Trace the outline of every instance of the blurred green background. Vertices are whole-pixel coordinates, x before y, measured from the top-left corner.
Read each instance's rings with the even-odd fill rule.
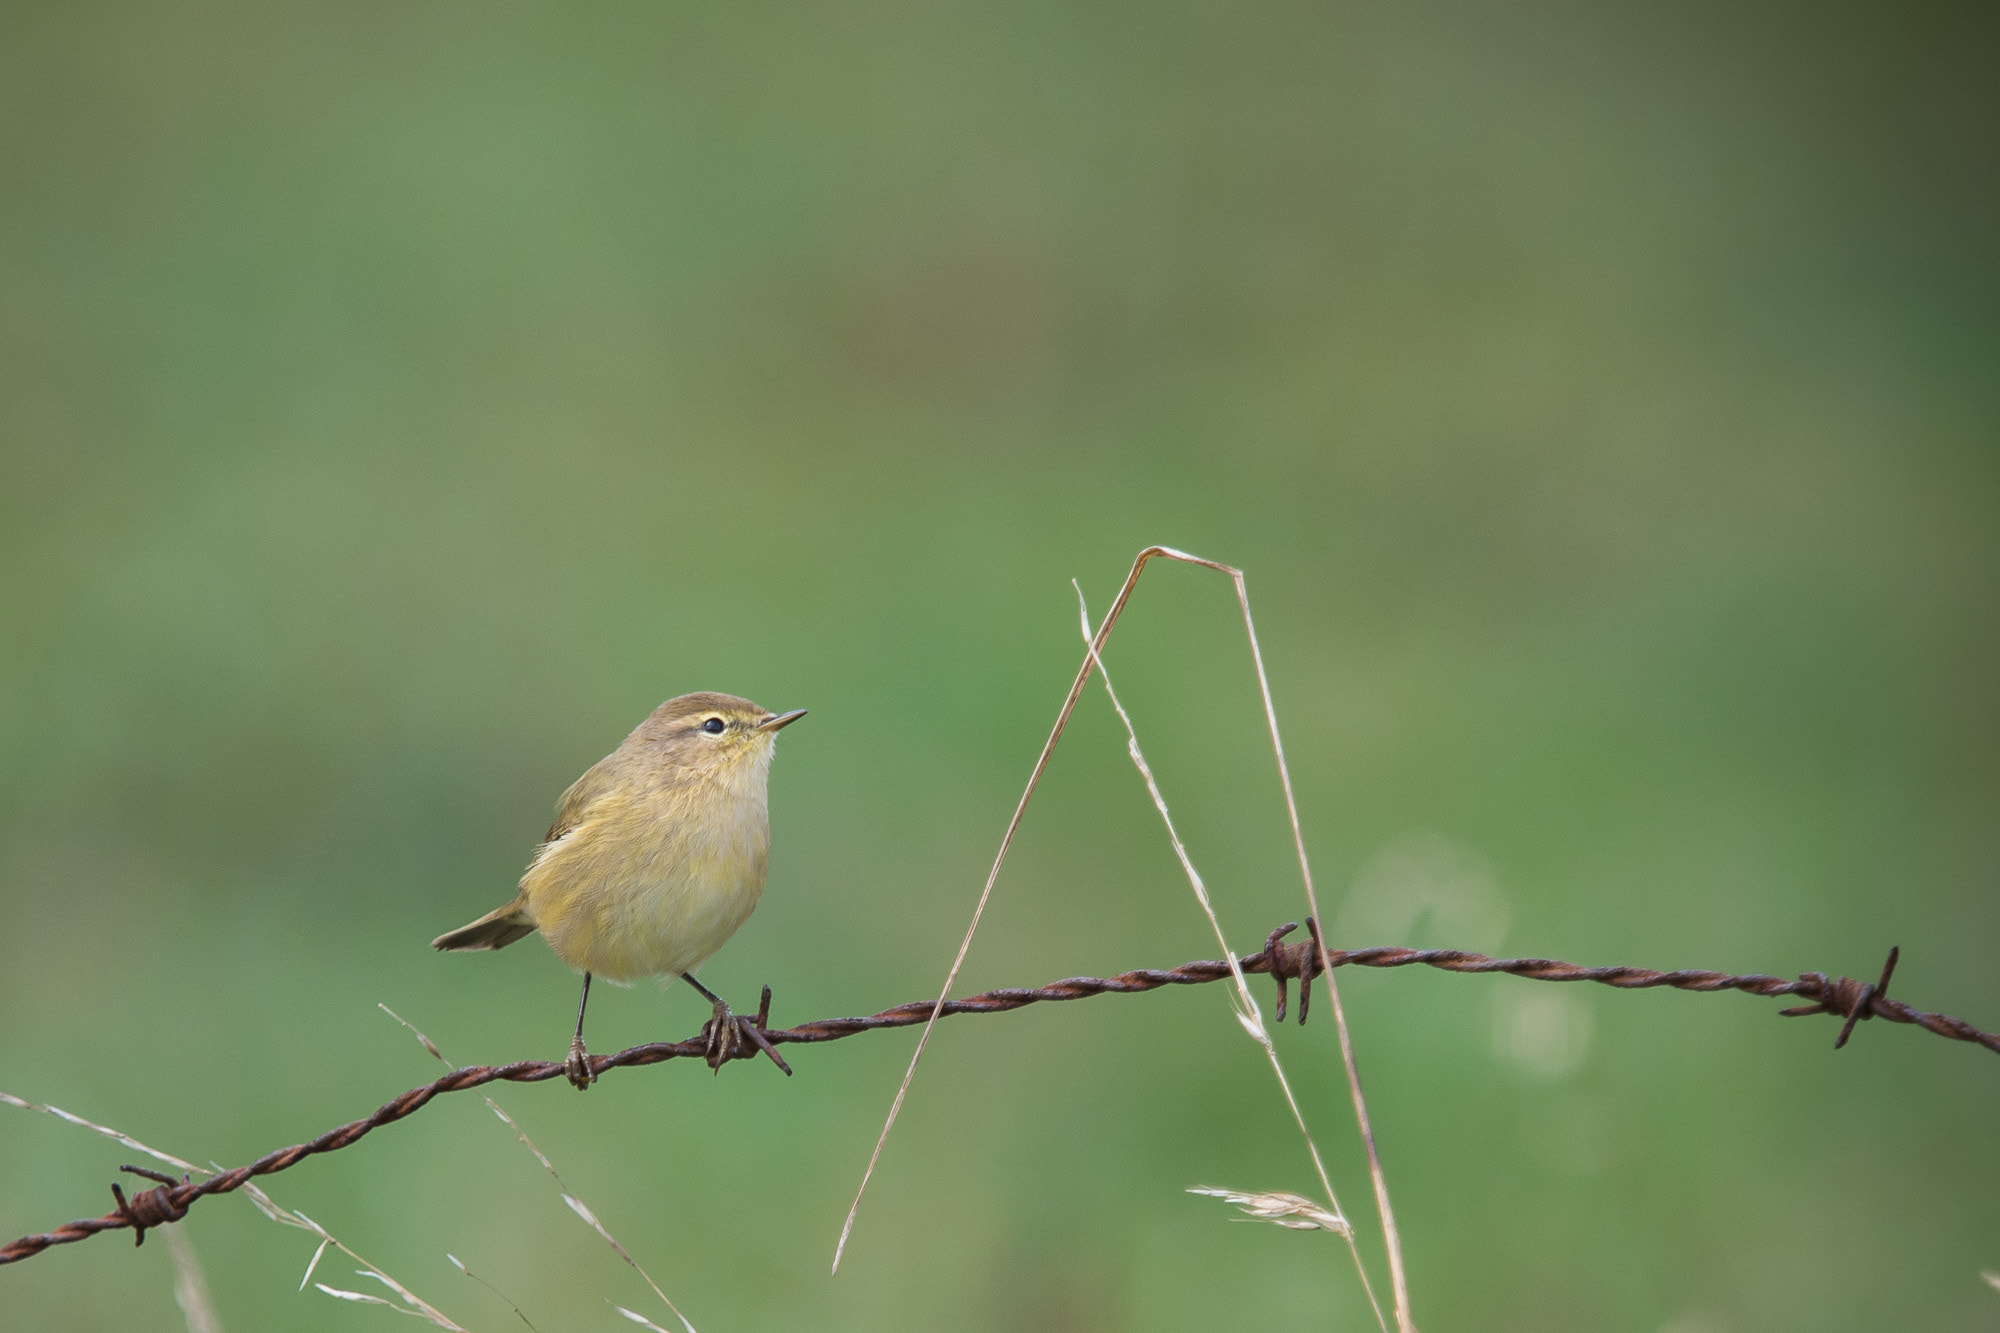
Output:
[[[933,992],[1078,653],[1072,576],[1102,609],[1138,548],[1160,540],[1247,568],[1323,897],[1344,945],[1416,942],[1655,966],[1869,974],[1898,942],[1905,999],[2000,1027],[2000,530],[1997,29],[1990,6],[1602,6],[1554,4],[984,6],[8,5],[0,36],[0,1082],[200,1161],[240,1162],[348,1119],[435,1072],[383,1001],[465,1062],[562,1055],[576,983],[537,940],[495,956],[434,956],[427,940],[507,898],[560,790],[665,696],[707,687],[813,712],[781,745],[765,904],[703,977],[743,1005],[772,982],[778,1022],[871,1010]],[[797,1051],[797,1072],[678,1065],[497,1094],[702,1330],[1372,1328],[1338,1240],[1242,1223],[1186,1186],[1311,1190],[1311,1169],[1260,1058],[1211,987],[949,1023],[934,1042],[836,1279],[831,1248],[914,1035]],[[1755,999],[1555,989],[1497,977],[1341,975],[1425,1329],[2000,1328],[1999,1062],[1980,1051],[1874,1023],[1837,1056],[1829,1021],[1786,1023]],[[507,1307],[446,1264],[453,1252],[550,1331],[628,1328],[607,1300],[670,1321],[475,1097],[459,1095],[271,1187],[472,1329],[512,1327]],[[1227,583],[1164,566],[1144,582],[1108,657],[1237,948],[1305,911]],[[1213,956],[1103,696],[1092,687],[1024,829],[961,990]],[[227,1329],[380,1329],[397,1317],[295,1290],[312,1245],[235,1198],[204,1203],[188,1223]],[[0,1272],[0,1325],[34,1329],[178,1328],[167,1247],[109,1237]],[[0,1233],[102,1212],[121,1148],[47,1117],[0,1115]],[[1385,1292],[1366,1176],[1325,1012],[1278,1041]],[[703,1006],[651,986],[599,993],[594,1048],[692,1033]]]

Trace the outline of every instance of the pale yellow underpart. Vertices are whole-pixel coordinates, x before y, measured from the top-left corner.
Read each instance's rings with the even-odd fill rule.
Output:
[[[520,883],[532,917],[554,951],[570,967],[613,981],[692,972],[728,940],[755,909],[765,881],[769,841],[767,780],[773,749],[769,736],[730,762],[708,772],[677,768],[638,777],[635,786],[618,788],[597,798],[563,837],[543,845]]]

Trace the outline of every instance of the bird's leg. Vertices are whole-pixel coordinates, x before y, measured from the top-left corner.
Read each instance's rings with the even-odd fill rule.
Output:
[[[746,1042],[760,1049],[789,1077],[792,1071],[763,1033],[769,1010],[770,987],[764,988],[758,1016],[752,1021],[733,1014],[726,1002],[699,982],[691,973],[683,973],[682,978],[713,1004],[713,1016],[703,1029],[706,1046],[706,1058],[712,1069],[718,1071],[738,1044]]]
[[[582,1034],[584,1017],[591,983],[591,973],[585,972],[575,1031],[565,1064],[565,1074],[569,1082],[579,1090],[587,1090],[595,1075],[590,1066]]]

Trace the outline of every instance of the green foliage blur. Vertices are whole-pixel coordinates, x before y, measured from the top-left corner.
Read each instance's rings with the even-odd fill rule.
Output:
[[[1072,576],[1101,611],[1140,546],[1163,541],[1247,569],[1322,897],[1343,946],[1409,942],[1662,967],[1873,973],[1893,942],[1907,1000],[2000,1027],[1999,133],[1990,6],[1603,6],[1542,5],[7,5],[0,34],[0,1083],[196,1160],[235,1164],[358,1115],[436,1071],[384,1002],[465,1063],[562,1056],[577,983],[536,939],[497,955],[435,956],[426,942],[507,898],[560,790],[665,696],[712,688],[811,713],[780,745],[764,906],[702,976],[744,1007],[770,982],[781,1024],[932,995],[1080,651]],[[1313,1191],[1310,1163],[1221,986],[950,1021],[938,1031],[836,1278],[832,1244],[915,1036],[889,1033],[791,1054],[797,1073],[680,1064],[496,1094],[701,1330],[1372,1328],[1340,1242],[1242,1221],[1187,1186]],[[1340,976],[1425,1330],[1991,1329],[2000,1323],[1998,1061],[1877,1022],[1836,1055],[1833,1027],[1740,995],[1624,994],[1406,971]],[[473,1330],[516,1323],[449,1251],[552,1331],[630,1328],[607,1301],[673,1323],[475,1096],[458,1095],[269,1187]],[[1241,630],[1224,580],[1159,566],[1144,581],[1107,658],[1237,949],[1305,911]],[[1102,692],[1093,686],[1032,811],[961,981],[962,991],[1214,956]],[[312,1244],[234,1198],[205,1202],[185,1225],[230,1331],[406,1328],[393,1314],[296,1290]],[[118,1235],[0,1270],[0,1327],[178,1329],[168,1247]],[[0,1106],[0,1233],[101,1213],[124,1147]],[[1388,1279],[1328,1012],[1277,1037],[1381,1291]],[[692,1033],[699,999],[648,985],[595,997],[593,1049]]]

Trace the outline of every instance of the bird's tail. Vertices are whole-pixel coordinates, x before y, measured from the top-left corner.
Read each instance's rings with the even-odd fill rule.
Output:
[[[468,951],[500,949],[534,932],[537,927],[529,911],[525,895],[521,895],[506,905],[464,926],[441,935],[433,941],[433,947],[442,951]]]

